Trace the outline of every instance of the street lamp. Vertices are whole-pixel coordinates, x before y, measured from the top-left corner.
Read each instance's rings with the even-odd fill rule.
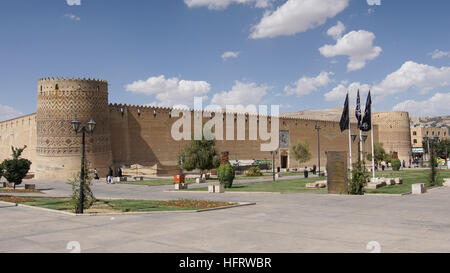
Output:
[[[357,138],[357,134],[353,133],[352,132],[351,137],[354,143],[357,139],[358,146],[358,163],[360,166],[361,162],[361,144],[366,142],[368,138],[368,134],[366,133],[362,133],[361,138],[363,139],[359,139],[358,137],[358,141]]]
[[[320,178],[320,172],[321,168],[320,161],[320,134],[321,126],[317,124],[316,126],[315,124],[315,129],[317,130],[318,142],[318,175]]]
[[[81,128],[82,136],[82,154],[81,165],[80,186],[80,190],[79,205],[76,213],[79,214],[83,214],[83,210],[84,190],[83,191],[84,186],[86,177],[85,176],[85,144],[86,132],[87,132],[92,135],[94,131],[96,126],[96,122],[91,118],[91,119],[87,124],[87,129],[85,125]],[[73,129],[76,134],[80,131],[81,121],[77,119],[76,115],[75,118],[71,123]]]
[[[272,156],[272,169],[273,177],[273,181],[275,181],[275,155],[278,153],[275,149],[274,151],[270,151],[270,152]]]

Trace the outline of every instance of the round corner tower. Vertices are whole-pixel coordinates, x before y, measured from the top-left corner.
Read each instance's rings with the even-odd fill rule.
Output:
[[[101,80],[82,79],[46,78],[38,80],[37,112],[36,116],[37,138],[36,155],[37,153],[36,172],[36,178],[71,178],[81,169],[81,144],[82,138],[80,133],[76,134],[73,129],[71,122],[76,116],[81,122],[81,126],[85,126],[91,118],[95,120],[96,126],[93,135],[86,134],[86,154],[89,168],[98,170],[100,175],[106,174],[108,167],[112,165],[112,157],[110,137],[110,128],[108,102],[108,82]]]
[[[410,124],[410,118],[408,112],[395,112],[390,111],[386,112],[377,112],[373,114],[373,119],[374,124],[378,125],[379,137],[379,142],[383,143],[385,151],[388,153],[393,152],[397,152],[400,160],[408,162],[410,158],[412,149],[411,141]]]

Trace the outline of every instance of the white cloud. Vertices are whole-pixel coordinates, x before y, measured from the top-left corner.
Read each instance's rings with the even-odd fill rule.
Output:
[[[324,95],[326,101],[342,101],[344,100],[347,93],[348,91],[349,93],[351,103],[352,102],[356,101],[356,95],[358,90],[360,90],[361,97],[364,97],[366,93],[370,90],[371,86],[366,84],[362,84],[358,82],[354,82],[348,85],[347,86],[347,82],[341,82],[341,84],[340,84],[329,92]]]
[[[331,78],[329,77],[333,75],[333,73],[331,72],[321,72],[318,76],[314,77],[303,77],[301,78],[296,82],[294,87],[288,86],[285,87],[285,91],[288,95],[292,95],[295,94],[299,96],[307,95],[317,90],[318,88],[326,86],[331,82]]]
[[[0,104],[0,121],[2,121],[12,119],[23,115],[24,114],[20,112],[9,106]]]
[[[342,37],[342,35],[346,29],[345,25],[340,21],[338,21],[337,25],[334,26],[330,28],[327,32],[328,35],[332,37],[336,40],[337,40]]]
[[[67,5],[72,6],[76,5],[79,6],[81,5],[81,0],[66,0],[67,4]]]
[[[232,105],[243,105],[245,106],[253,104],[254,105],[258,105],[271,87],[263,85],[258,85],[255,83],[243,83],[239,81],[236,81],[235,84],[230,91],[224,91],[220,93],[215,94],[210,102],[221,106]]]
[[[432,56],[432,59],[439,59],[445,57],[450,57],[450,52],[447,52],[436,49],[436,50],[428,54]]]
[[[202,7],[208,7],[208,9],[215,10],[221,10],[226,9],[229,5],[234,4],[254,4],[254,7],[259,8],[268,8],[274,0],[184,0],[184,2],[189,8]]]
[[[331,58],[340,55],[345,55],[349,57],[349,62],[347,66],[347,71],[355,71],[363,68],[368,60],[372,60],[379,56],[382,50],[381,47],[375,46],[374,47],[373,42],[376,37],[373,33],[364,30],[352,31],[341,38],[338,38],[335,45],[326,45],[318,49],[324,57]],[[329,35],[335,38],[342,27],[335,26],[328,31]]]
[[[449,113],[450,97],[450,93],[436,93],[434,96],[427,100],[423,101],[408,100],[400,103],[394,106],[393,109],[395,111],[406,111],[410,112],[410,115],[417,116],[421,116],[446,115]]]
[[[65,14],[65,18],[66,17],[73,21],[79,21],[81,20],[80,17],[77,16],[73,14]]]
[[[210,83],[203,81],[192,81],[180,80],[176,77],[168,79],[163,75],[156,77],[151,77],[144,81],[136,81],[125,86],[125,89],[130,92],[148,95],[155,95],[158,105],[171,106],[180,104],[185,105],[190,105],[194,102],[194,97],[201,97],[206,98],[205,95],[211,90]]]
[[[334,17],[348,6],[350,0],[304,0],[300,1],[296,0],[288,0],[274,11],[270,11],[266,12],[260,22],[252,28],[251,38],[255,39],[264,38],[271,38],[283,35],[292,35],[312,29],[324,24],[327,19]]]
[[[387,76],[382,82],[373,88],[375,94],[380,95],[388,95],[403,92],[413,87],[417,89],[422,93],[426,93],[438,87],[450,86],[450,67],[443,67],[439,68],[423,64],[419,64],[412,61],[406,61],[401,67],[401,68]]]
[[[238,58],[240,54],[240,52],[235,52],[230,51],[223,53],[221,57],[225,62],[227,59],[234,58]]]

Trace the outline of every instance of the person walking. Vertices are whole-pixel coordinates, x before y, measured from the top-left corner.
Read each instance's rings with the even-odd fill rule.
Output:
[[[309,171],[308,170],[307,166],[305,166],[304,173],[304,177],[307,178],[308,178]]]
[[[99,177],[97,169],[95,167],[94,172],[94,178],[95,180],[99,180]]]
[[[113,171],[110,166],[109,169],[107,177],[107,184],[113,183]]]

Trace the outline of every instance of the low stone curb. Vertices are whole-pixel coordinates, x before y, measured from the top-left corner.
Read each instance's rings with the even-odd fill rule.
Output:
[[[85,216],[109,216],[132,215],[140,215],[163,214],[187,213],[194,213],[212,211],[240,207],[254,205],[257,203],[239,202],[235,205],[213,208],[194,210],[188,210],[166,211],[160,211],[138,212],[128,212],[106,213],[94,213],[78,214],[70,212],[56,210],[39,207],[35,206],[31,206],[22,204],[18,204],[7,202],[0,201],[0,204],[7,204],[12,206],[30,208],[54,213],[58,213],[63,214],[69,216],[76,216],[80,217]]]
[[[235,193],[244,194],[282,194],[279,192],[241,192],[243,191],[235,192],[226,191],[223,193],[211,193],[207,191],[189,191],[183,190],[179,191],[175,190],[166,190],[163,192],[174,193],[199,193],[215,195],[226,194],[231,194]]]

